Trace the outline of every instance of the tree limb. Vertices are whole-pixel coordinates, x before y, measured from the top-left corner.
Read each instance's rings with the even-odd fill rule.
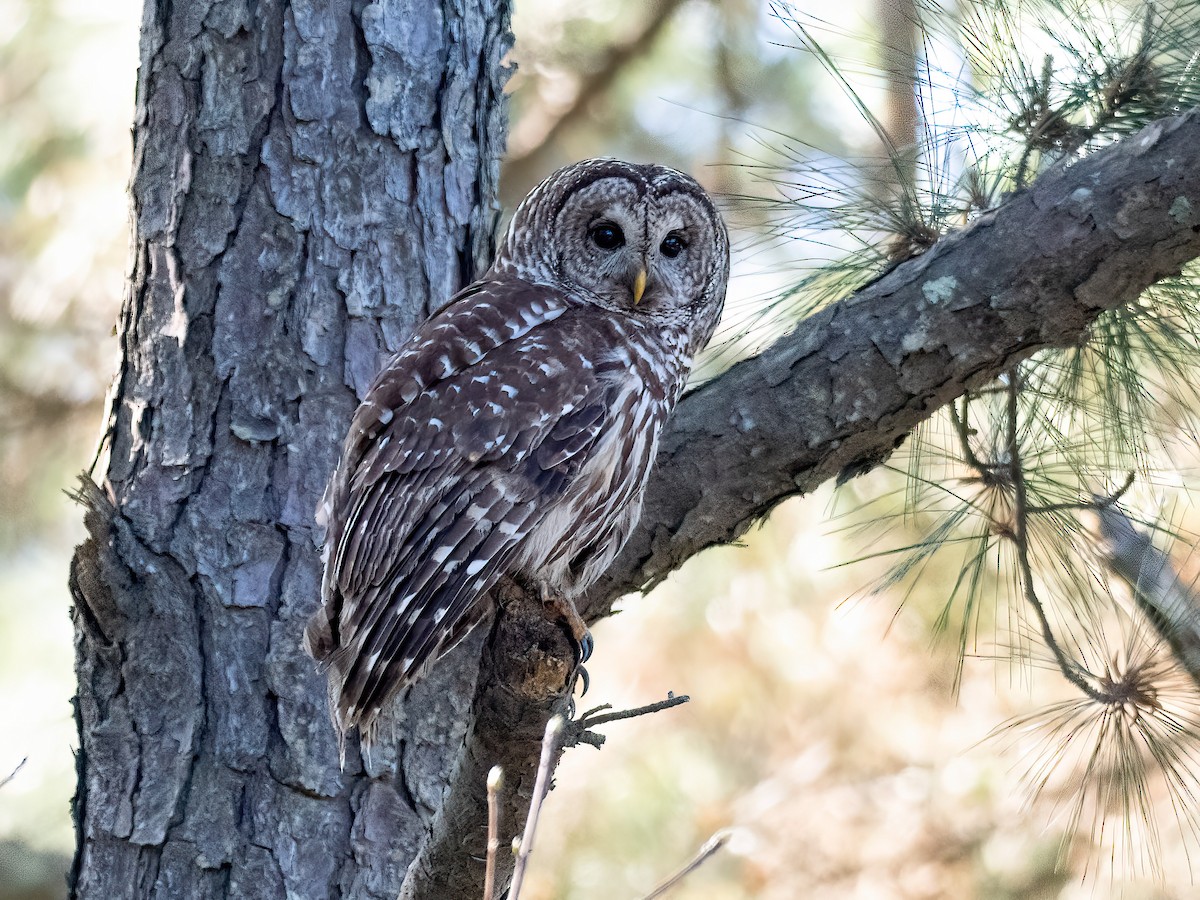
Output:
[[[1081,344],[1098,314],[1136,299],[1147,286],[1175,273],[1200,254],[1200,109],[1161,121],[1068,167],[1053,169],[1027,189],[862,290],[807,319],[792,334],[682,399],[661,445],[641,524],[608,575],[591,593],[585,618],[600,619],[620,595],[653,586],[703,548],[735,540],[785,498],[813,491],[831,477],[853,477],[881,463],[914,427],[973,385],[983,384],[1040,349]]]
[[[1155,547],[1149,535],[1140,531],[1116,503],[1096,506],[1103,543],[1104,562],[1131,587],[1135,601],[1145,614],[1157,632],[1169,646],[1183,670],[1200,686],[1200,607],[1194,585],[1185,582],[1172,563],[1169,555]]]
[[[1200,110],[1153,124],[1138,134],[1067,167],[1056,168],[1001,206],[865,288],[804,321],[793,333],[683,399],[660,449],[641,524],[610,573],[591,593],[583,613],[591,622],[607,614],[617,596],[655,585],[698,551],[735,540],[783,499],[812,491],[831,477],[853,477],[882,462],[913,428],[972,386],[984,383],[1041,349],[1079,344],[1098,314],[1136,299],[1144,289],[1200,255]],[[436,845],[459,853],[443,859],[439,872],[467,870],[468,848],[478,847],[475,879],[450,892],[405,893],[405,897],[460,897],[477,895],[482,886],[486,774],[499,757],[487,757],[465,766],[461,759],[447,796],[465,798],[435,822]],[[550,702],[534,701],[473,722],[470,740],[504,753],[504,772],[531,784],[545,722],[567,702],[563,693]],[[504,655],[497,643],[513,607],[502,612],[484,657],[485,671]],[[562,630],[542,620],[531,623],[548,642]],[[556,671],[568,672],[573,650],[563,641]],[[525,811],[509,810],[508,833],[513,833]],[[429,865],[424,849],[417,865]]]

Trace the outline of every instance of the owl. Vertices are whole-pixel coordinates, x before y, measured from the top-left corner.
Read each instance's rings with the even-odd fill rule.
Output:
[[[306,630],[305,647],[328,670],[331,712],[340,735],[356,725],[369,744],[380,709],[489,613],[488,594],[505,575],[540,590],[544,599],[559,604],[583,649],[591,642],[572,603],[609,567],[637,523],[662,428],[681,393],[696,354],[711,338],[724,302],[729,264],[727,229],[711,200],[694,179],[670,168],[594,158],[565,167],[536,187],[518,207],[490,269],[428,319],[378,375],[353,417],[341,456],[317,516],[326,528],[322,606]]]

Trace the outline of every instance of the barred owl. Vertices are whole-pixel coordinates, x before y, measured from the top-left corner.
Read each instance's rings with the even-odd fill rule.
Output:
[[[571,605],[612,563],[640,516],[643,495],[662,428],[682,390],[695,355],[710,339],[723,305],[729,262],[727,230],[709,197],[692,178],[669,168],[596,158],[567,166],[536,187],[518,207],[491,268],[424,323],[377,377],[357,411],[318,516],[326,525],[322,607],[307,626],[306,650],[328,666],[331,712],[340,734],[356,725],[369,742],[376,717],[390,697],[415,679],[489,611],[484,598],[505,574],[541,588],[544,596]],[[587,635],[575,613],[576,639]]]

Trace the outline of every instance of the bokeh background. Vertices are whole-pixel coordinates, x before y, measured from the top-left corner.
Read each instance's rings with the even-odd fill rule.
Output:
[[[1066,693],[1060,682],[1000,659],[1007,636],[984,615],[977,654],[967,658],[956,690],[956,642],[935,640],[933,624],[957,572],[947,563],[932,564],[913,593],[865,593],[888,561],[841,565],[883,547],[846,524],[843,514],[865,500],[894,494],[893,508],[903,503],[902,475],[881,471],[846,488],[784,503],[739,546],[704,553],[648,596],[628,598],[620,614],[596,627],[590,701],[635,707],[674,692],[692,695],[684,707],[609,727],[606,747],[569,752],[546,805],[527,900],[640,897],[681,864],[715,831],[729,829],[728,845],[671,895],[680,898],[895,898],[1195,897],[1178,834],[1165,830],[1158,879],[1085,873],[1086,846],[1068,852],[1065,872],[1055,872],[1063,823],[1050,802],[1027,808],[1020,740],[987,740],[997,725]],[[83,527],[64,490],[91,461],[117,349],[113,333],[127,255],[127,184],[140,0],[0,0],[0,697],[0,779],[13,775],[0,789],[0,898],[61,897],[72,838],[68,806],[74,783],[73,684],[67,565]],[[840,158],[878,154],[878,138],[834,82],[760,0],[517,0],[510,149],[502,197],[509,207],[555,166],[589,155],[662,161],[694,173],[708,188],[728,196],[770,193],[754,169],[789,134]],[[811,1],[792,5],[819,18],[821,41],[855,78],[862,96],[890,128],[912,128],[881,70],[892,47],[905,44],[889,0]],[[753,207],[730,202],[736,250],[725,341],[746,334],[746,316],[824,252],[817,243],[765,239]],[[888,540],[905,543],[902,525]]]

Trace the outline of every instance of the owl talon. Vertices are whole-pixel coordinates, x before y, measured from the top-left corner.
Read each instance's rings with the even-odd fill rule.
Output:
[[[578,639],[578,644],[581,668],[583,663],[586,663],[591,657],[594,647],[594,643],[589,629]]]
[[[576,674],[576,682],[582,681],[582,688],[579,694],[581,698],[586,695],[590,687],[590,677],[585,667],[581,664],[577,667]]]
[[[585,663],[590,657],[593,649],[593,642],[590,632],[572,600],[560,594],[554,593],[548,586],[542,584],[542,601],[545,608],[556,615],[567,627],[575,643],[579,658],[579,664]]]

